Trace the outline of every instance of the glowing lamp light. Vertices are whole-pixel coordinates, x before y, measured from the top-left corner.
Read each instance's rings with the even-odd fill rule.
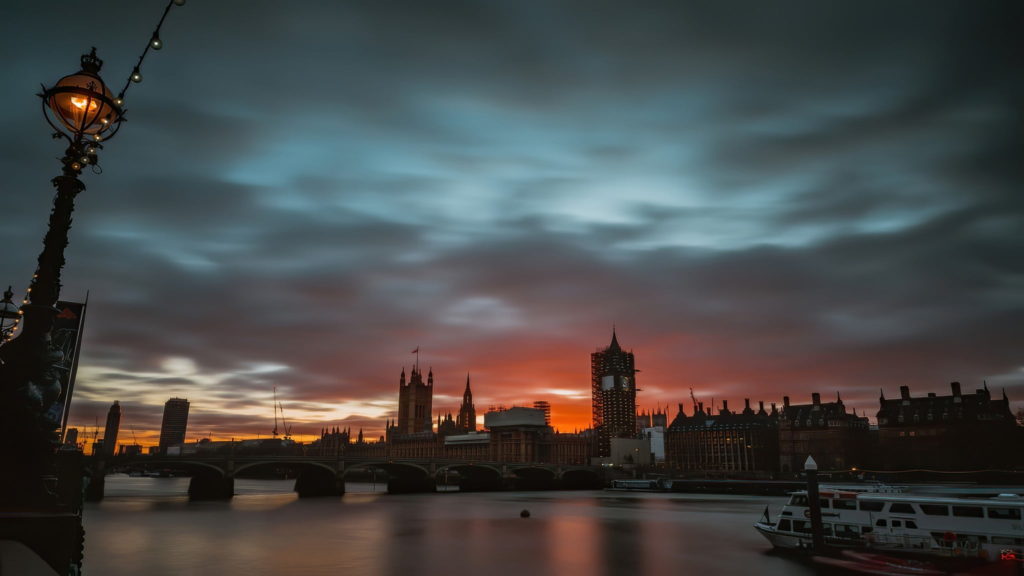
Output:
[[[94,49],[90,54],[82,56],[81,61],[82,68],[79,72],[63,77],[51,88],[45,90],[42,94],[44,109],[48,110],[47,119],[53,127],[75,142],[84,136],[91,136],[98,140],[101,134],[111,132],[118,125],[122,115],[122,108],[115,100],[111,92],[98,74],[102,64]]]

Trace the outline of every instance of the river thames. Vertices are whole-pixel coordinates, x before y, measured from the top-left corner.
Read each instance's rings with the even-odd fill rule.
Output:
[[[751,528],[768,504],[775,515],[781,507],[783,498],[599,491],[459,493],[388,495],[381,484],[349,484],[343,498],[298,499],[292,491],[293,480],[237,480],[234,500],[221,502],[188,502],[186,495],[189,478],[134,478],[116,475],[108,477],[104,501],[86,505],[84,516],[86,534],[84,575],[115,575],[406,575],[475,574],[493,576],[661,574],[723,575],[746,574],[779,575],[815,574],[813,569],[790,558],[769,553],[770,545]],[[530,511],[530,518],[519,517],[523,509]]]

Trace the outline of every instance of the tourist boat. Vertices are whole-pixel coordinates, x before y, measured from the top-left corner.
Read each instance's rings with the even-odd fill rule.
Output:
[[[863,491],[823,489],[820,493],[823,539],[827,546],[843,548],[868,548],[881,551],[937,556],[1021,561],[1024,557],[1024,498],[1015,494],[1002,494],[993,498],[936,497],[889,491]],[[810,511],[807,491],[791,493],[789,500],[774,523],[766,514],[754,526],[774,547],[782,549],[810,549],[812,542]]]

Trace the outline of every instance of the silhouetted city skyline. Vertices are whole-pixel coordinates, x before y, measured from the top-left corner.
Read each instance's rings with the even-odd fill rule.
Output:
[[[457,412],[468,371],[478,407],[547,400],[559,429],[585,428],[592,416],[588,357],[614,327],[638,357],[641,410],[686,401],[691,387],[704,403],[840,394],[849,407],[871,411],[879,388],[941,391],[952,381],[1006,391],[1017,409],[1024,398],[1024,309],[1019,282],[1024,245],[1019,160],[1022,143],[1016,6],[1012,3],[787,5],[656,2],[644,8],[614,2],[247,3],[189,2],[161,31],[166,46],[146,59],[143,82],[124,103],[132,130],[102,152],[102,177],[85,170],[62,278],[62,300],[90,302],[69,426],[92,429],[118,399],[143,443],[155,443],[164,402],[174,395],[194,402],[188,429],[198,437],[267,434],[274,386],[297,433],[315,434],[322,426],[372,429],[395,417],[394,377],[419,345],[422,369],[435,371],[434,410]],[[39,113],[38,87],[76,69],[79,56],[95,45],[109,82],[125,82],[155,16],[147,3],[119,2],[115,26],[107,9],[57,19],[45,4],[6,2],[0,48],[13,59],[1,71],[0,109],[9,138],[0,143],[6,194],[0,282],[22,299],[34,269],[50,208],[57,147]]]

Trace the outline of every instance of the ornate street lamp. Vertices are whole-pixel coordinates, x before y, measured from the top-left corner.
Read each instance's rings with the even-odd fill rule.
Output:
[[[141,81],[140,67],[149,50],[162,48],[159,31],[172,5],[183,5],[186,0],[170,0],[146,47],[120,93],[115,97],[100,75],[103,62],[97,57],[95,48],[81,58],[81,71],[63,77],[40,94],[45,119],[54,129],[54,138],[67,140],[68,145],[63,158],[61,174],[51,180],[56,194],[36,272],[33,276],[26,301],[21,307],[21,320],[17,337],[0,343],[0,460],[12,465],[12,473],[0,474],[0,504],[57,505],[52,472],[60,414],[54,409],[62,392],[57,364],[62,354],[50,346],[50,333],[58,310],[54,307],[60,295],[60,279],[76,195],[86,189],[79,177],[84,168],[98,165],[98,154],[104,143],[115,135],[124,119],[124,97],[130,85]]]
[[[0,344],[4,343],[10,338],[20,321],[21,314],[19,306],[12,301],[13,292],[10,286],[3,294],[3,298],[0,302]]]

